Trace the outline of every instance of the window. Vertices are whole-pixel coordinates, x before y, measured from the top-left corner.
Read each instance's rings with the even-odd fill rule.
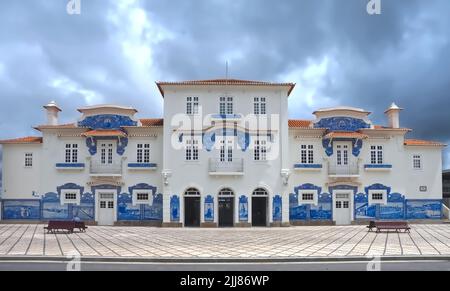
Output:
[[[191,138],[187,138],[185,144],[185,157],[186,161],[198,161],[199,159],[199,140],[197,139]]]
[[[65,163],[77,163],[78,161],[78,144],[66,144],[65,147]]]
[[[255,97],[254,100],[254,114],[257,115],[262,115],[266,114],[266,98],[264,97]]]
[[[77,194],[75,193],[65,193],[65,200],[76,200],[77,198]]]
[[[383,146],[371,146],[370,159],[371,157],[371,164],[383,164]]]
[[[301,145],[301,163],[304,164],[313,164],[314,162],[314,146],[312,145]]]
[[[113,144],[101,144],[101,149],[100,154],[101,160],[101,164],[112,164],[113,162]]]
[[[77,204],[79,203],[79,199],[80,193],[78,190],[73,190],[62,190],[61,196],[62,204]]]
[[[138,144],[137,147],[137,163],[150,163],[150,144]]]
[[[413,158],[413,168],[416,169],[420,169],[422,168],[422,164],[421,157],[420,155],[414,155]]]
[[[150,190],[134,190],[133,193],[133,203],[134,205],[141,204],[152,204],[153,198],[153,192]]]
[[[372,200],[377,201],[382,201],[384,196],[383,193],[372,193]]]
[[[199,113],[199,98],[197,97],[187,97],[186,106],[186,114],[190,115]]]
[[[313,201],[314,199],[314,194],[312,193],[303,193],[302,196],[302,200],[305,201]]]
[[[32,167],[33,165],[33,153],[25,153],[25,167]]]
[[[222,115],[228,115],[233,114],[233,97],[220,97],[219,113]]]
[[[255,142],[254,153],[254,160],[257,161],[266,161],[267,159],[267,141],[265,140],[261,140],[257,139]]]

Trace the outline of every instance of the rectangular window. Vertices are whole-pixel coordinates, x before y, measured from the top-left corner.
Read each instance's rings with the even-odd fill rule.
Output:
[[[314,194],[312,193],[303,193],[302,196],[302,200],[305,201],[313,201],[314,199]]]
[[[414,155],[413,158],[413,168],[416,169],[420,169],[422,168],[422,164],[421,157],[420,155]]]
[[[65,147],[65,163],[78,163],[78,144],[66,144]]]
[[[259,140],[255,140],[254,153],[254,160],[257,161],[266,161],[267,159],[267,141],[265,140],[261,140],[257,139]]]
[[[32,167],[33,165],[33,154],[31,153],[25,153],[25,167]]]
[[[149,199],[149,193],[137,193],[137,200],[140,201],[148,201]]]
[[[77,199],[77,193],[65,193],[65,200],[68,201],[76,201]]]
[[[229,115],[233,114],[233,97],[220,97],[219,113],[222,115]]]
[[[187,97],[186,100],[186,114],[190,115],[199,113],[199,98],[197,97]]]
[[[185,155],[186,161],[195,161],[199,160],[199,140],[195,139],[191,137],[191,138],[186,139],[185,146]]]
[[[384,196],[383,193],[372,193],[372,200],[375,201],[382,201],[384,200]]]
[[[150,163],[150,144],[138,144],[137,147],[137,163]]]
[[[300,159],[302,164],[313,164],[314,162],[314,146],[312,145],[301,145],[300,148],[301,152]]]
[[[371,146],[370,158],[371,164],[383,164],[383,146]]]
[[[256,115],[260,115],[266,114],[266,98],[264,97],[255,97],[254,100],[254,114]]]

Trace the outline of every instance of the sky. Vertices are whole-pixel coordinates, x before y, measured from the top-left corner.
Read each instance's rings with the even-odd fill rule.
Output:
[[[381,15],[368,15],[366,7],[369,0],[244,0],[81,0],[81,14],[70,15],[65,8],[69,0],[1,0],[0,6],[0,139],[40,134],[31,127],[46,122],[42,106],[54,99],[63,110],[60,117],[60,123],[73,122],[79,117],[76,109],[85,105],[110,103],[133,106],[138,109],[140,117],[160,117],[162,113],[162,100],[154,81],[169,81],[223,78],[228,61],[230,78],[298,83],[290,98],[289,109],[291,118],[313,119],[311,113],[318,108],[341,105],[360,107],[373,112],[371,118],[377,124],[387,124],[383,112],[393,101],[405,109],[401,114],[401,126],[415,129],[407,136],[450,143],[450,0],[381,0]],[[444,149],[444,167],[450,168],[450,149]]]

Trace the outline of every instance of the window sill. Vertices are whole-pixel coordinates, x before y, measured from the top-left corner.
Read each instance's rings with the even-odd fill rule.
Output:
[[[323,165],[321,164],[294,164],[294,168],[295,170],[304,171],[321,171],[323,167]]]
[[[365,166],[364,164],[364,169],[367,171],[391,171],[393,166],[389,164],[366,164]]]
[[[157,168],[157,164],[155,163],[129,163],[128,165],[128,169],[131,170],[154,170]]]
[[[82,170],[85,168],[85,164],[83,163],[57,163],[56,165],[56,169],[61,170]]]

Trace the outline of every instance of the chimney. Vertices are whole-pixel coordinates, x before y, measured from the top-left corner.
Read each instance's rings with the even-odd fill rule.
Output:
[[[392,128],[398,128],[400,127],[399,114],[402,109],[403,111],[403,108],[400,108],[393,102],[389,108],[385,111],[385,115],[387,116],[388,120],[388,126]]]
[[[42,106],[46,109],[47,113],[47,125],[58,125],[58,113],[62,111],[57,105],[55,101],[51,101],[51,102],[44,106]]]

